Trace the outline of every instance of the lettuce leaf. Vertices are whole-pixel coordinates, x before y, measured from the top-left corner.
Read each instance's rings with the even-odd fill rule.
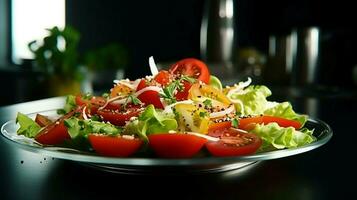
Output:
[[[20,126],[20,127],[17,131],[17,132],[19,135],[23,135],[30,138],[33,138],[40,132],[41,128],[37,123],[26,115],[19,112],[17,114],[16,121]]]
[[[238,103],[234,105],[236,106],[238,113],[239,111],[241,115],[255,115],[262,114],[266,108],[268,102],[266,98],[272,94],[270,90],[265,86],[261,85],[263,86],[250,86],[246,88],[241,92],[231,94],[229,98],[240,101],[242,104]]]
[[[293,109],[291,104],[288,102],[282,102],[284,103],[280,103],[275,106],[264,111],[264,114],[267,115],[280,117],[300,122],[301,125],[303,126],[307,120],[308,116],[306,115],[302,115],[295,113]]]
[[[63,115],[68,113],[73,110],[77,106],[75,98],[76,98],[76,97],[72,95],[68,95],[66,98],[65,104],[63,108],[64,109],[58,109],[57,112],[59,114],[63,114]]]
[[[99,133],[109,135],[117,135],[121,133],[122,133],[122,128],[113,125],[108,123],[98,122],[100,121],[87,120],[83,120],[73,117],[70,118],[65,120],[64,119],[64,123],[67,128],[68,128],[68,132],[71,138],[74,139],[78,137],[83,137],[87,138],[88,134],[93,133]]]
[[[173,114],[169,114],[156,111],[153,105],[148,105],[150,106],[147,106],[143,113],[141,113],[137,119],[128,123],[125,128],[125,132],[129,134],[136,134],[146,141],[148,140],[147,135],[151,134],[160,133],[166,133],[171,130],[176,130],[178,125],[174,115]]]
[[[270,123],[266,125],[257,124],[254,129],[249,132],[256,134],[263,139],[263,144],[262,149],[266,149],[272,146],[277,149],[293,148],[305,145],[311,143],[317,139],[312,135],[314,130],[309,130],[305,128],[300,130],[296,130],[292,127],[285,128],[281,127],[276,123]]]

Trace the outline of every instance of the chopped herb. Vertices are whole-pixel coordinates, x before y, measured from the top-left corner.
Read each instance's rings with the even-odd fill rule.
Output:
[[[190,77],[186,75],[182,75],[180,79],[180,80],[184,80],[190,82],[190,83],[194,83],[198,80],[197,79]]]
[[[90,119],[93,121],[101,121],[101,118],[97,115],[93,115],[93,117],[92,115]]]
[[[126,109],[128,103],[131,102],[135,105],[138,105],[142,103],[137,97],[131,94],[129,94],[122,108],[125,109]]]
[[[137,105],[141,104],[141,101],[136,97],[132,95],[129,95],[128,98],[130,98],[131,102],[135,105]]]
[[[158,94],[163,98],[170,103],[175,103],[176,101],[176,99],[174,95],[175,90],[180,87],[179,84],[179,82],[175,81],[171,82],[168,86],[167,84],[167,87],[163,88],[163,93]]]
[[[93,95],[89,93],[87,93],[83,95],[82,98],[82,99],[87,100],[89,100],[93,98]]]
[[[203,101],[203,104],[207,107],[212,107],[212,101],[209,99],[205,99],[207,100]]]
[[[109,93],[103,93],[102,96],[104,98],[109,98]]]
[[[234,118],[231,122],[233,127],[236,128],[238,128],[239,124],[239,122],[237,118]]]
[[[200,112],[199,115],[202,119],[203,118],[209,115],[208,114],[207,112]]]

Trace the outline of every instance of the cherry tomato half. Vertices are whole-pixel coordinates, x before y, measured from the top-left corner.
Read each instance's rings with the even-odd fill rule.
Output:
[[[191,90],[192,84],[190,82],[186,81],[182,81],[181,83],[183,84],[183,89],[182,91],[178,90],[175,96],[176,100],[179,101],[187,100],[188,98],[190,88]]]
[[[90,134],[88,137],[89,141],[96,153],[106,156],[119,157],[127,157],[133,154],[139,150],[143,143],[141,139],[135,138],[131,139],[127,139],[121,136],[111,136],[99,134]]]
[[[174,74],[180,74],[189,76],[197,79],[207,84],[209,83],[210,75],[209,69],[205,63],[197,59],[193,58],[187,58],[179,61],[172,65],[169,71]]]
[[[279,126],[284,127],[293,127],[296,129],[302,128],[300,123],[296,121],[283,118],[279,117],[271,116],[258,116],[256,117],[243,118],[239,120],[239,126],[238,126],[240,129],[249,130],[253,128],[254,128],[254,124],[266,124],[274,122],[276,122]]]
[[[69,135],[66,127],[64,124],[64,120],[69,118],[75,114],[77,112],[83,108],[81,107],[78,108],[70,112],[53,122],[44,127],[40,132],[35,138],[35,140],[42,144],[46,144],[51,145],[60,144],[65,141],[65,140],[70,139],[70,135]]]
[[[210,125],[208,131],[208,135],[214,137],[219,137],[228,129],[232,127],[232,122],[230,121],[225,121],[227,122],[223,122],[215,123]]]
[[[247,155],[255,153],[259,148],[262,144],[262,140],[257,136],[254,134],[241,132],[240,130],[229,128],[231,129],[225,129],[223,134],[220,136],[220,140],[216,142],[207,142],[205,146],[210,153],[215,156],[223,157],[228,156],[236,156]]]
[[[155,77],[154,80],[159,83],[163,86],[165,86],[169,84],[172,78],[172,76],[169,72],[165,70],[161,70]]]
[[[81,95],[77,95],[75,99],[77,105],[80,106],[85,106],[87,107],[86,112],[88,114],[96,114],[99,107],[103,106],[106,102],[106,99],[102,97],[98,96],[93,96],[89,99],[85,98]]]
[[[138,116],[141,112],[142,111],[141,106],[137,105],[128,104],[125,109],[119,109],[121,108],[115,109],[109,109],[105,108],[97,111],[97,114],[103,118],[103,121],[109,121],[111,124],[119,126],[123,126],[127,123],[126,122],[130,120],[130,118]]]
[[[152,134],[148,136],[149,140],[149,145],[155,152],[159,157],[170,158],[188,158],[192,157],[200,151],[200,150],[207,141],[207,139],[193,135],[178,133],[171,134],[169,133],[164,133],[160,134]]]
[[[161,102],[159,93],[156,91],[149,90],[142,93],[137,97],[140,101],[146,105],[148,105],[153,104],[155,108],[158,108],[163,109],[164,107],[162,103]],[[139,84],[137,88],[137,91],[139,91],[144,88],[148,86],[147,84],[146,86],[146,82],[143,78]]]

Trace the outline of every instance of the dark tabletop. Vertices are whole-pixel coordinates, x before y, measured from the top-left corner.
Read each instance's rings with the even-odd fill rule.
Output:
[[[325,145],[317,149],[301,154],[289,157],[259,162],[248,169],[209,174],[197,174],[187,173],[165,174],[160,173],[139,175],[117,174],[101,171],[85,166],[73,161],[63,160],[26,151],[0,137],[0,181],[1,199],[121,199],[122,197],[176,199],[305,199],[345,199],[353,194],[356,169],[355,159],[357,131],[356,126],[357,99],[355,93],[336,91],[332,92],[289,90],[279,88],[274,91],[278,98],[290,100],[298,111],[307,113],[324,121],[332,127],[334,134],[331,140]],[[18,111],[29,113],[34,111],[51,109],[62,102],[62,97],[0,107],[0,124],[13,119]]]

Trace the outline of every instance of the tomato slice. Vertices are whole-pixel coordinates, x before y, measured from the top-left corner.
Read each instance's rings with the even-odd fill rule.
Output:
[[[86,113],[89,114],[96,114],[99,107],[103,106],[106,102],[106,100],[104,97],[98,96],[94,96],[89,99],[83,97],[83,95],[77,95],[75,99],[77,105],[80,106],[87,106]],[[110,104],[113,105],[114,107],[114,104]]]
[[[215,123],[211,124],[208,129],[208,135],[214,137],[219,137],[228,129],[232,127],[232,122],[230,121],[225,121],[227,122],[223,122]]]
[[[187,100],[188,98],[190,88],[191,90],[192,84],[190,82],[183,80],[185,81],[180,82],[183,84],[183,89],[182,91],[178,90],[175,96],[176,100],[179,101]]]
[[[159,157],[170,158],[188,158],[192,157],[200,151],[200,150],[207,141],[207,139],[193,135],[178,133],[171,134],[169,133],[164,133],[160,134],[153,134],[148,136],[149,140],[149,145],[155,152]]]
[[[255,134],[247,133],[242,132],[236,129],[230,128],[231,129],[226,129],[223,131],[219,141],[215,142],[207,142],[205,146],[210,153],[215,156],[221,157],[232,156],[239,156],[252,154],[256,152],[262,144],[262,140],[257,136]]]
[[[209,83],[210,75],[209,69],[205,63],[197,59],[193,58],[187,58],[179,61],[172,65],[169,71],[174,74],[180,74],[189,76],[197,79],[207,84]]]
[[[35,121],[36,123],[42,127],[44,127],[52,123],[53,121],[51,120],[46,116],[40,114],[36,114]]]
[[[300,123],[296,121],[283,118],[279,117],[271,116],[259,116],[255,117],[243,118],[239,120],[239,126],[238,126],[240,129],[249,130],[253,128],[254,128],[254,124],[266,124],[274,122],[278,124],[279,126],[284,127],[294,127],[295,129],[299,129],[301,128],[301,124]]]
[[[139,150],[143,143],[141,139],[135,138],[131,139],[127,139],[121,136],[111,136],[100,134],[89,134],[88,138],[95,152],[102,155],[106,156],[117,157],[127,157],[133,154]]]
[[[163,86],[165,86],[169,84],[172,78],[172,76],[169,72],[165,70],[161,70],[155,77],[154,80],[159,83]]]
[[[105,108],[97,111],[97,114],[104,119],[103,120],[103,121],[107,121],[114,125],[120,126],[124,126],[126,123],[126,122],[130,120],[130,118],[138,116],[141,112],[142,111],[141,106],[137,105],[128,104],[125,109],[117,108],[119,109],[109,109]]]
[[[297,121],[287,119],[279,117],[271,116],[265,116],[267,115],[263,116],[263,123],[267,124],[273,122],[275,122],[279,124],[279,126],[284,127],[291,127],[289,126],[296,128],[294,129],[299,129],[301,128],[301,124]]]
[[[35,140],[42,144],[53,145],[57,144],[61,144],[63,142],[68,139],[70,139],[70,135],[69,135],[66,127],[64,124],[64,120],[69,118],[72,116],[81,109],[81,107],[76,110],[74,110],[68,113],[50,124],[45,127],[41,131],[35,138]]]
[[[158,92],[156,91],[149,90],[144,92],[137,97],[142,103],[147,106],[148,105],[153,104],[155,108],[163,109],[164,107],[160,99],[160,96]],[[137,88],[137,91],[139,91],[144,88],[147,87],[146,82],[143,78],[139,84]]]

